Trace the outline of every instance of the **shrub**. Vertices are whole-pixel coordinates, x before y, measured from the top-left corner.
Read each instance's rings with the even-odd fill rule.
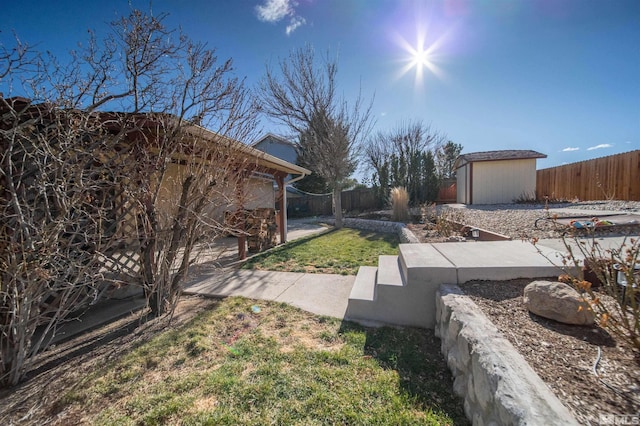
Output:
[[[580,234],[566,233],[561,236],[566,252],[561,259],[564,274],[559,277],[559,281],[571,284],[588,304],[595,314],[597,323],[612,334],[630,343],[636,353],[636,358],[640,363],[640,287],[639,277],[637,269],[640,264],[640,238],[625,238],[620,247],[606,249],[598,242],[593,233],[587,239],[579,238]],[[618,284],[618,272],[624,277],[627,284],[625,288]],[[592,287],[596,279],[601,285],[595,292]],[[590,272],[592,281],[585,279],[585,271]],[[543,254],[550,262],[554,262]]]
[[[409,196],[407,190],[403,187],[394,187],[390,192],[391,201],[392,207],[392,220],[399,222],[407,222],[409,218]]]
[[[460,209],[445,208],[440,211],[436,218],[435,228],[439,235],[446,237],[450,237],[458,234],[460,230],[461,224],[465,222],[464,214]]]
[[[420,205],[420,219],[421,223],[436,223],[438,216],[437,207],[435,203],[426,203]]]

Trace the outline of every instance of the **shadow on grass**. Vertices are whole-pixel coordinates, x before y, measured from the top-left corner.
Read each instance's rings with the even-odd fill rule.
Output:
[[[0,399],[12,393],[26,392],[25,400],[35,397],[29,392],[35,392],[39,386],[47,386],[41,380],[48,381],[47,376],[71,365],[78,366],[87,361],[87,357],[95,358],[106,357],[110,359],[120,357],[153,338],[171,325],[180,324],[187,324],[196,317],[191,310],[176,312],[172,315],[168,314],[158,317],[154,316],[144,309],[140,310],[105,321],[96,326],[80,331],[45,348],[35,356],[33,361],[23,380],[17,386],[0,389]],[[209,309],[216,309],[220,302],[209,299],[201,303],[206,303]],[[86,311],[86,315],[96,314]]]
[[[435,337],[433,330],[429,330],[414,328],[394,328],[390,327],[372,328],[364,327],[348,321],[343,321],[340,330],[341,334],[364,331],[366,338],[364,345],[364,355],[373,358],[384,369],[397,371],[401,389],[423,409],[430,409],[435,412],[447,413],[453,420],[456,425],[469,425],[464,413],[463,400],[453,392],[453,379],[443,357],[440,352],[440,340]]]
[[[396,233],[384,233],[372,231],[364,230],[357,230],[358,236],[369,241],[373,242],[382,240],[392,244],[398,245],[400,243],[400,239]]]

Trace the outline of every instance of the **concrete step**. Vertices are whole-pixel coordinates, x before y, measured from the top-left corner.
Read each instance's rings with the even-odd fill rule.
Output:
[[[517,241],[503,241],[501,242],[478,242],[423,244],[400,244],[399,256],[379,256],[379,268],[361,267],[348,304],[347,318],[366,324],[385,324],[434,328],[435,324],[435,294],[441,284],[458,284],[473,280],[505,280],[517,278],[538,278],[558,275],[559,269],[551,264],[545,257],[556,258],[557,252],[540,246],[545,256],[541,255],[535,247],[530,244]]]
[[[360,266],[349,297],[350,300],[369,301],[373,301],[375,298],[375,287],[378,268],[370,266]]]
[[[397,257],[385,255],[379,257],[379,264],[375,278],[375,288],[372,292],[370,285],[373,275],[372,270],[360,268],[352,293],[347,310],[347,318],[366,324],[385,324],[433,328],[435,324],[435,291],[442,282],[456,283],[455,267],[442,256],[439,252],[428,245],[416,251],[415,247],[424,245],[407,244]],[[414,277],[413,281],[406,279],[407,274]],[[368,293],[375,297],[363,297]]]
[[[376,285],[399,286],[404,286],[405,284],[400,263],[399,256],[387,255],[380,255],[378,262],[378,273],[376,281]]]
[[[456,265],[454,264],[431,244],[400,244],[399,249],[399,256],[402,273],[408,285],[429,281],[434,273],[448,271],[442,278],[447,280],[447,283],[457,283]],[[445,243],[449,245],[454,243]]]
[[[375,306],[376,288],[376,280],[378,268],[369,266],[360,266],[350,294],[345,314],[345,319],[357,322],[367,326],[375,326],[379,324],[372,315],[371,311],[373,306]]]
[[[456,266],[457,274],[457,283],[461,284],[473,280],[494,280],[498,281],[522,278],[552,277],[562,273],[561,269],[551,263],[548,259],[552,259],[560,265],[560,258],[555,250],[544,247],[537,248],[528,242],[518,241],[495,241],[490,242],[438,243],[432,245],[434,249]]]

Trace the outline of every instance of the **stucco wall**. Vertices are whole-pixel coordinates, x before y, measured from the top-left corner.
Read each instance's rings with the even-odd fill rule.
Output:
[[[250,196],[245,206],[247,209],[266,208],[275,208],[275,189],[272,180],[264,179],[249,179],[249,188]]]
[[[510,203],[524,196],[535,196],[536,180],[536,159],[520,159],[518,160],[486,161],[473,163],[472,182],[472,204],[489,204]]]
[[[184,180],[184,175],[185,167],[177,164],[170,164],[166,172],[161,188],[157,205],[161,218],[173,213],[177,209],[180,193],[180,188]],[[246,183],[244,208],[248,209],[263,208],[275,208],[275,192],[272,180],[259,178],[249,178]],[[223,221],[225,211],[231,211],[236,209],[235,198],[236,188],[231,186],[225,186],[222,184],[215,188],[214,194],[209,204],[205,210],[205,214],[210,218],[217,221]]]

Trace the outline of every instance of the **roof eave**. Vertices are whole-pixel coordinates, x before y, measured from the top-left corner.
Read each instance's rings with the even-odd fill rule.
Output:
[[[187,132],[195,136],[199,136],[212,141],[216,138],[221,138],[227,141],[233,148],[257,159],[259,165],[289,174],[298,175],[308,175],[312,173],[310,170],[288,162],[245,144],[237,140],[218,134],[203,127],[195,125],[191,125],[187,128]]]

